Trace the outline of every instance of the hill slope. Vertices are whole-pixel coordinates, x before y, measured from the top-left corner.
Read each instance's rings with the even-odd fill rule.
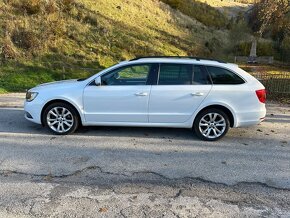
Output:
[[[197,0],[199,1],[207,4],[219,10],[224,13],[229,17],[234,17],[238,15],[239,15],[239,13],[246,11],[252,6],[255,0],[214,0]]]
[[[55,79],[81,77],[87,76],[96,72],[88,71],[87,67],[100,69],[108,66],[118,61],[131,58],[140,55],[191,55],[210,56],[226,43],[227,31],[210,28],[157,0],[122,1],[116,0],[97,1],[93,0],[60,0],[56,1],[32,0],[0,1],[0,22],[2,26],[0,36],[2,63],[0,69],[0,89],[11,91],[23,90],[41,82],[51,81]],[[76,65],[83,68],[71,68],[70,65]]]

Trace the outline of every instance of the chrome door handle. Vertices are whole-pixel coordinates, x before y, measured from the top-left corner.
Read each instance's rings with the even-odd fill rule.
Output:
[[[205,94],[201,92],[194,92],[196,93],[191,93],[192,96],[203,96]]]
[[[139,96],[148,96],[148,93],[142,92],[141,93],[137,93],[134,95]]]

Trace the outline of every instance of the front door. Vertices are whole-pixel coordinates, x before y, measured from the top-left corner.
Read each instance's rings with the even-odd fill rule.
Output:
[[[86,87],[84,91],[84,107],[86,122],[91,123],[120,122],[148,123],[148,106],[151,86],[148,82],[149,74],[153,67],[151,64],[143,64],[139,65],[132,65],[119,68],[101,76],[102,85],[98,86],[93,84]]]
[[[160,64],[159,78],[157,85],[152,86],[149,105],[149,123],[183,123],[190,119],[192,115],[209,93],[212,88],[212,84],[209,76],[206,70],[203,66],[194,66],[190,64]]]

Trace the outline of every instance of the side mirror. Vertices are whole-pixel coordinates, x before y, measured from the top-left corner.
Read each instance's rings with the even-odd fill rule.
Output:
[[[120,77],[119,73],[116,73],[113,75],[115,79],[119,79]]]
[[[101,86],[101,77],[100,76],[96,78],[95,81],[96,86]]]

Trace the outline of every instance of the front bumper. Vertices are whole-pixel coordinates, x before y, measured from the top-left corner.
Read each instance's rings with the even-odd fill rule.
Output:
[[[43,108],[42,102],[37,101],[37,99],[36,99],[31,102],[29,102],[25,101],[24,106],[24,110],[25,112],[24,117],[28,120],[35,123],[40,124],[41,124],[41,118],[42,106]]]

